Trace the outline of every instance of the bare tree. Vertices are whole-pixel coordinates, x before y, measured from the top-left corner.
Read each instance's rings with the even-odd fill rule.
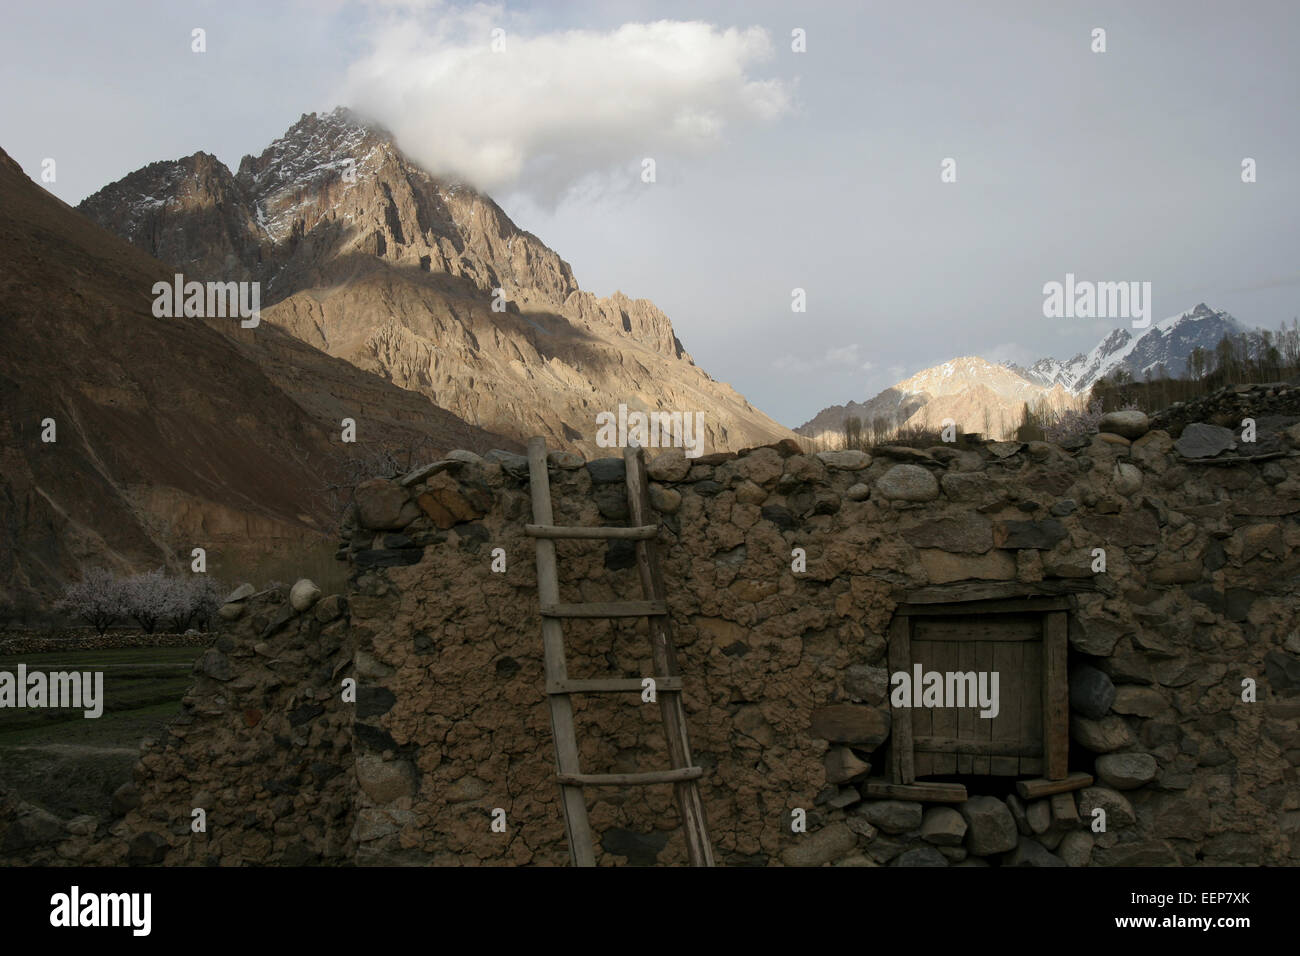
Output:
[[[850,416],[845,419],[844,426],[844,449],[861,449],[863,445],[863,431],[861,418]]]
[[[873,439],[873,443],[879,445],[885,440],[890,430],[890,424],[888,419],[884,416],[874,416],[871,423]]]

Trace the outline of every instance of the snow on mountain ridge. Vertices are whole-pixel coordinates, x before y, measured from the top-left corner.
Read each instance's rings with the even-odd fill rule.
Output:
[[[1090,351],[1065,362],[1048,357],[1037,361],[1027,369],[1010,363],[1005,366],[1040,385],[1061,384],[1074,395],[1085,394],[1099,380],[1110,375],[1123,366],[1137,379],[1163,365],[1170,376],[1186,373],[1188,357],[1196,346],[1211,351],[1224,334],[1234,334],[1245,330],[1243,325],[1225,311],[1212,310],[1203,302],[1194,307],[1164,319],[1135,336],[1126,328],[1114,329]]]
[[[961,356],[923,370],[881,392],[864,403],[853,402],[824,409],[795,431],[803,435],[833,441],[843,433],[845,421],[852,416],[870,430],[877,419],[884,419],[888,428],[901,427],[941,428],[948,419],[967,432],[983,432],[1002,437],[1008,436],[1019,422],[1022,406],[1044,402],[1059,411],[1073,402],[1060,383],[1044,386],[1007,367],[976,356]]]

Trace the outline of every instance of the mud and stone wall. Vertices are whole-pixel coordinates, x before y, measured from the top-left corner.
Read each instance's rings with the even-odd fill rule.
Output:
[[[790,444],[694,459],[666,450],[648,464],[693,749],[716,856],[721,865],[1008,865],[1296,864],[1300,859],[1300,619],[1300,424],[1275,416],[1249,446],[1228,430],[1193,422],[1174,436],[1124,412],[1069,446],[1010,442],[804,454]],[[228,632],[204,654],[184,718],[146,751],[111,823],[49,821],[20,806],[0,806],[0,853],[41,862],[555,865],[568,862],[545,697],[527,463],[516,454],[456,452],[399,480],[375,479],[359,487],[341,553],[356,569],[347,597],[295,603],[279,592],[235,600]],[[898,605],[925,588],[967,598],[976,585],[1003,593],[1069,596],[1070,768],[1097,778],[1076,792],[1026,803],[1009,794],[1006,778],[965,778],[971,799],[958,806],[864,798],[866,781],[883,777],[890,729],[887,635]],[[670,788],[587,791],[600,864],[682,863],[685,856]],[[585,772],[666,768],[658,708],[627,695],[574,698]],[[554,452],[548,467],[557,525],[616,524],[627,520],[623,461]],[[558,542],[561,600],[573,602],[640,598],[630,542]],[[643,622],[566,621],[570,677],[651,677]],[[192,808],[207,809],[207,834],[191,832]],[[1095,807],[1106,809],[1106,831],[1091,829]],[[791,830],[794,810],[806,811],[807,832]]]
[[[1300,667],[1296,588],[1300,576],[1300,427],[1284,419],[1243,447],[1228,431],[1200,424],[1175,439],[1124,413],[1069,450],[1041,443],[801,454],[788,445],[691,460],[669,450],[649,464],[696,763],[704,767],[703,795],[718,860],[727,865],[1167,864],[1300,862]],[[400,781],[382,801],[377,785],[359,811],[359,862],[562,864],[566,858],[543,685],[540,635],[526,462],[517,456],[464,454],[407,479],[363,487],[349,550],[362,570],[352,602],[359,676],[374,689],[362,778]],[[864,779],[881,775],[889,728],[887,633],[896,605],[921,588],[951,588],[957,600],[975,582],[1004,582],[1006,593],[1070,593],[1071,768],[1095,775],[1092,787],[1025,805],[997,778],[967,782],[971,800],[955,807],[862,798]],[[668,787],[587,791],[600,863],[683,862],[684,852]],[[633,697],[576,699],[583,771],[624,771],[665,767],[657,708]],[[557,524],[610,524],[627,519],[622,460],[553,455],[549,469]],[[630,543],[563,542],[558,545],[562,601],[598,601],[640,597]],[[566,621],[571,676],[645,677],[651,673],[642,624]],[[808,833],[791,832],[793,809],[808,811]],[[1105,832],[1091,829],[1096,806],[1108,812]],[[507,813],[504,834],[489,826],[495,808]],[[795,570],[795,548],[806,551],[806,570]],[[1094,572],[1098,548],[1105,550],[1105,572]]]

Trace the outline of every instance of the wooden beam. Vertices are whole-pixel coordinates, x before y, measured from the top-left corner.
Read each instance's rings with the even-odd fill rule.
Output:
[[[906,593],[901,603],[904,608],[910,605],[946,604],[998,600],[1024,600],[1067,596],[1071,594],[1096,590],[1096,584],[1090,579],[1066,579],[1062,580],[1050,580],[1029,584],[1017,582],[967,582],[923,587]]]
[[[1035,613],[1058,610],[1063,611],[1071,609],[1070,598],[1062,596],[1027,596],[1018,598],[965,601],[937,604],[911,602],[899,605],[894,612],[898,615],[935,617],[960,615],[965,616],[989,614],[1022,613]]]
[[[571,679],[560,681],[548,682],[546,690],[547,694],[642,692],[642,678],[619,679]],[[654,677],[656,692],[680,692],[683,688],[681,677],[662,677]]]
[[[543,601],[540,612],[544,617],[555,618],[612,618],[665,616],[668,612],[664,601],[637,601],[592,602],[576,603],[550,603]],[[539,546],[544,539],[538,538]]]
[[[548,526],[529,524],[525,526],[525,532],[529,537],[559,539],[615,539],[648,540],[656,537],[659,527],[655,525],[634,527],[568,526]]]
[[[923,802],[961,803],[967,799],[967,790],[962,784],[932,783],[898,784],[877,780],[869,780],[864,784],[863,795],[872,798],[889,798]]]
[[[1016,786],[1017,792],[1022,799],[1029,800],[1080,789],[1091,785],[1094,778],[1089,774],[1082,772],[1068,773],[1064,779],[1054,780],[1041,778],[1017,781]]]
[[[670,783],[680,783],[699,779],[703,773],[702,767],[687,767],[664,771],[594,774],[560,774],[559,779],[562,784],[581,787],[586,786],[639,786]]]

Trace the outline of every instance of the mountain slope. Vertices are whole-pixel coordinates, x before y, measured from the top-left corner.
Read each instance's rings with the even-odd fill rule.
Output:
[[[80,209],[105,227],[199,279],[245,279],[263,282],[263,320],[320,349],[426,397],[468,421],[521,440],[540,433],[552,443],[595,454],[596,415],[625,404],[631,408],[704,412],[706,450],[727,450],[792,436],[733,390],[697,368],[676,337],[669,319],[650,302],[617,295],[602,299],[580,289],[568,264],[533,235],[518,228],[491,199],[462,184],[435,179],[405,157],[386,132],[341,109],[326,115],[307,115],[257,157],[245,157],[233,175],[207,153],[145,167],[83,201]]]
[[[876,418],[885,418],[889,428],[921,427],[938,430],[946,419],[952,419],[963,431],[1005,436],[1019,424],[1023,405],[1044,402],[1053,409],[1063,409],[1072,403],[1070,397],[1061,386],[1046,387],[1029,381],[1007,368],[974,356],[958,358],[922,371],[892,386],[866,402],[828,408],[795,430],[801,435],[833,439],[842,435],[846,418],[858,417],[868,432]]]
[[[12,591],[55,592],[85,562],[137,568],[186,561],[192,547],[205,547],[218,572],[223,562],[327,540],[334,535],[334,517],[320,492],[321,476],[341,453],[339,420],[350,411],[367,439],[439,441],[442,448],[499,442],[420,398],[331,358],[268,326],[242,331],[235,320],[166,319],[152,315],[152,285],[170,275],[170,268],[95,226],[29,180],[13,160],[0,150],[0,454],[0,580]],[[40,440],[45,418],[55,420],[55,442]]]

